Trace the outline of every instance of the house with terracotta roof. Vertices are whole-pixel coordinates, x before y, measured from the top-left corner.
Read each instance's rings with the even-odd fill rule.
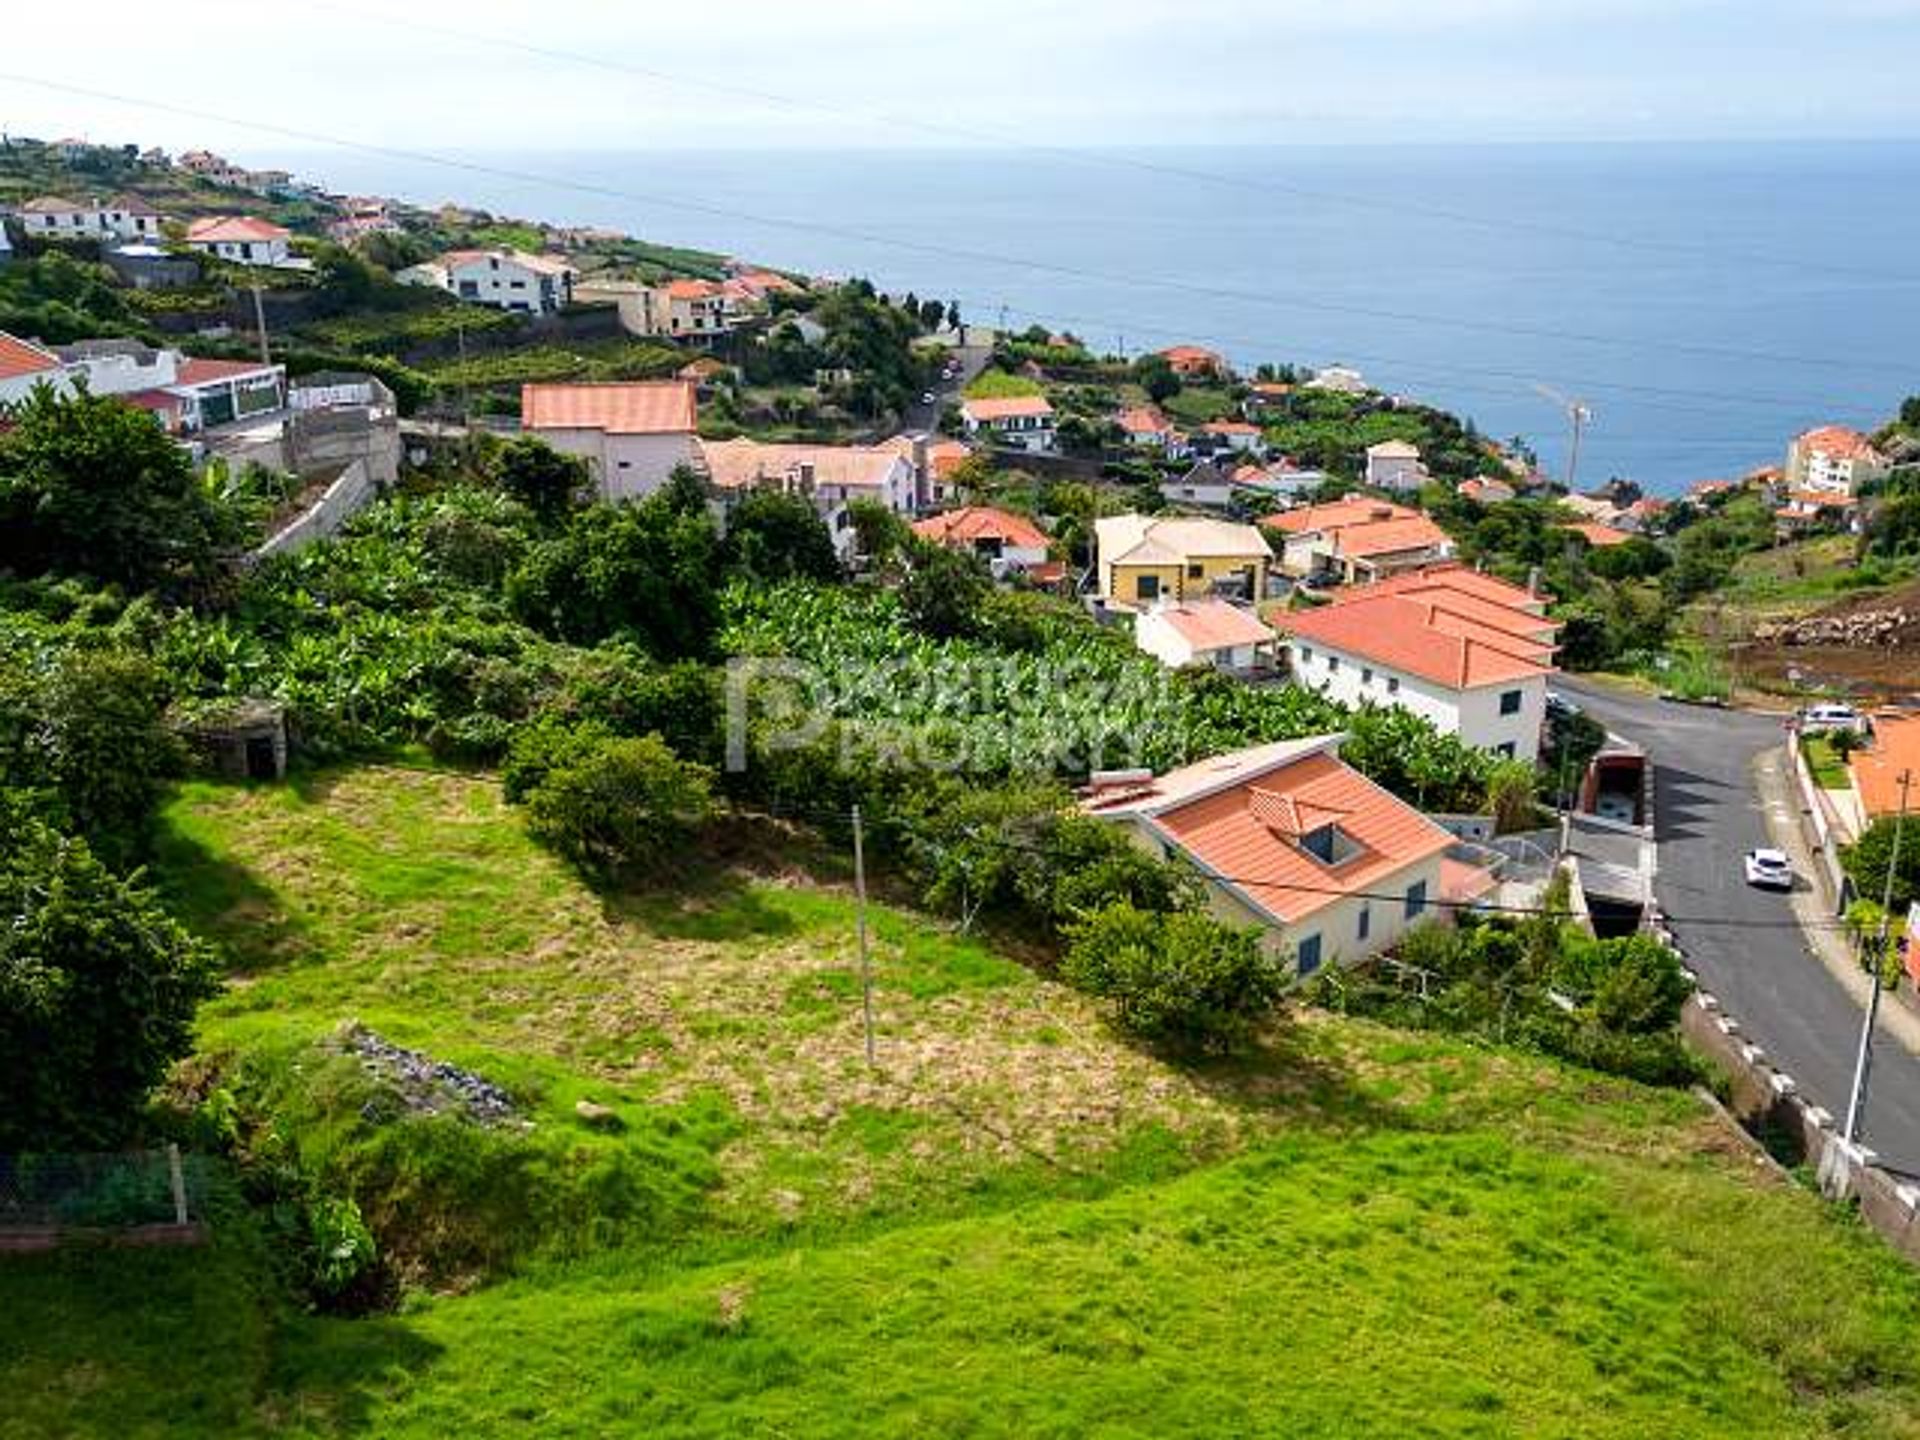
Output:
[[[1849,752],[1847,759],[1849,775],[1858,810],[1866,823],[1897,815],[1901,808],[1901,776],[1912,775],[1913,784],[1907,800],[1909,816],[1920,829],[1920,714],[1888,710],[1869,715],[1870,739],[1866,747]]]
[[[1386,440],[1366,447],[1364,481],[1369,487],[1401,493],[1415,492],[1428,482],[1429,476],[1417,446],[1403,440]]]
[[[1212,518],[1169,516],[1155,517],[1133,513],[1098,518],[1095,523],[1095,587],[1099,598],[1116,607],[1138,609],[1166,599],[1181,600],[1221,595],[1256,601],[1266,596],[1268,571],[1273,559],[1271,546],[1256,527]]]
[[[1114,419],[1126,444],[1166,449],[1170,447],[1177,432],[1171,421],[1155,406],[1148,405],[1125,408]]]
[[[1470,745],[1528,763],[1536,759],[1558,629],[1539,612],[1539,599],[1521,591],[1521,602],[1509,606],[1469,571],[1436,570],[1419,577],[1400,577],[1339,595],[1323,606],[1287,612],[1277,623],[1287,638],[1288,660],[1296,683],[1321,691],[1344,705],[1392,705],[1414,712]]]
[[[1832,425],[1811,429],[1794,438],[1788,449],[1783,481],[1789,494],[1796,492],[1834,494],[1843,497],[1857,497],[1864,485],[1886,478],[1887,461],[1863,434],[1844,426]]]
[[[1199,437],[1216,456],[1227,452],[1239,456],[1257,457],[1264,454],[1266,449],[1263,432],[1260,426],[1249,421],[1233,419],[1216,419],[1200,427]]]
[[[10,405],[26,399],[38,386],[46,385],[63,394],[71,391],[73,382],[67,366],[58,355],[34,342],[0,332],[0,405]]]
[[[1341,500],[1280,512],[1258,522],[1284,536],[1280,568],[1286,574],[1304,579],[1332,579],[1344,584],[1365,583],[1405,570],[1424,568],[1449,559],[1455,554],[1452,539],[1421,511],[1389,501],[1351,494]]]
[[[1513,486],[1504,481],[1489,476],[1475,476],[1461,482],[1457,488],[1458,495],[1483,505],[1490,505],[1504,503],[1515,499],[1517,493]]]
[[[852,558],[856,537],[848,507],[856,500],[877,504],[897,514],[913,513],[917,490],[912,461],[896,449],[883,446],[842,446],[766,443],[740,438],[729,441],[696,441],[700,465],[724,511],[755,491],[772,490],[808,500],[819,514],[844,562]]]
[[[733,302],[724,286],[717,282],[681,277],[646,289],[644,297],[645,334],[678,338],[702,339],[726,334],[733,326]]]
[[[1600,521],[1590,519],[1565,522],[1559,528],[1582,539],[1592,548],[1605,548],[1626,544],[1635,537],[1628,531]]]
[[[1812,530],[1832,528],[1856,529],[1860,522],[1861,502],[1853,496],[1833,490],[1811,489],[1791,489],[1784,494],[1774,512],[1777,531],[1787,535],[1799,534]]]
[[[1172,669],[1198,665],[1240,675],[1271,673],[1277,668],[1279,641],[1278,633],[1259,618],[1252,608],[1222,598],[1204,597],[1181,601],[1155,603],[1135,618],[1135,640],[1138,647]]]
[[[1258,925],[1270,952],[1290,958],[1301,979],[1329,964],[1352,963],[1391,946],[1417,923],[1438,917],[1450,835],[1437,824],[1342,762],[1337,751],[1345,736],[1335,734],[1278,742],[1224,754],[1152,778],[1125,771],[1097,776],[1081,798],[1085,813],[1124,827],[1134,842],[1160,858],[1180,857],[1196,867],[1206,884],[1213,913],[1232,923]]]
[[[1174,373],[1184,379],[1200,379],[1227,378],[1231,373],[1225,358],[1217,352],[1196,345],[1177,345],[1158,352],[1159,357],[1165,359]]]
[[[192,221],[187,228],[185,243],[192,249],[229,262],[247,265],[286,267],[292,264],[290,232],[277,224],[252,216],[214,216]]]
[[[881,442],[882,446],[906,455],[913,464],[917,486],[916,510],[925,510],[944,504],[958,496],[955,474],[974,452],[964,441],[931,433],[905,433]]]
[[[549,315],[573,303],[575,271],[564,258],[503,249],[474,249],[448,252],[431,261],[398,271],[393,278],[402,283],[438,288],[470,302],[522,314]]]
[[[942,546],[974,554],[987,561],[997,574],[1014,571],[1049,570],[1047,534],[1028,518],[991,506],[965,506],[923,518],[912,525],[913,533]]]
[[[115,397],[155,415],[169,434],[195,436],[240,422],[256,421],[286,409],[288,397],[285,366],[253,360],[230,360],[189,357],[174,349],[153,347],[134,339],[101,338],[56,347],[55,353],[70,375],[84,382],[90,394]]]
[[[1053,409],[1043,395],[976,397],[964,399],[959,412],[963,427],[969,438],[982,438],[995,446],[1037,453],[1053,453],[1056,449],[1055,419]]]
[[[583,384],[528,384],[521,389],[521,430],[586,461],[603,498],[618,500],[641,498],[661,488],[677,466],[700,467],[696,445],[697,409],[695,386],[684,380]]]
[[[162,218],[157,210],[135,194],[121,194],[108,199],[95,199],[82,203],[55,196],[40,196],[21,205],[15,214],[24,234],[30,238],[54,241],[88,240],[98,242],[156,240],[160,237]]]

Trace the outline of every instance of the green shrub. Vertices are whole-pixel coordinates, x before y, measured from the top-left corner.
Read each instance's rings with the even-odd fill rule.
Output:
[[[322,1196],[313,1201],[308,1208],[308,1242],[310,1250],[309,1285],[315,1297],[324,1303],[344,1297],[379,1260],[375,1238],[362,1216],[358,1205],[350,1198]]]
[[[1132,1033],[1195,1051],[1227,1051],[1239,1046],[1277,1003],[1286,985],[1286,969],[1262,948],[1257,929],[1233,927],[1198,913],[1155,914],[1123,903],[1100,910],[1074,925],[1062,973],[1071,984],[1112,1003],[1118,1025]]]
[[[576,739],[577,748],[525,793],[529,833],[586,872],[607,875],[656,870],[718,813],[712,793],[713,773],[708,767],[680,760],[658,735],[635,738]]]

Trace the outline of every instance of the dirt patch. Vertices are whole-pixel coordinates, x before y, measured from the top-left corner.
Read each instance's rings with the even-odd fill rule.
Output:
[[[1920,696],[1920,582],[1912,582],[1887,592],[1851,597],[1788,623],[1780,633],[1762,626],[1754,640],[1729,647],[1729,660],[1740,685],[1773,693],[1831,692],[1869,703],[1899,702]]]

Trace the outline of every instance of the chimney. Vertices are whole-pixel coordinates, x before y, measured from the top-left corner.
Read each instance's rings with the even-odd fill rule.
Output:
[[[932,502],[932,477],[930,472],[929,439],[925,433],[914,436],[912,444],[912,461],[916,491],[917,508],[927,508]]]
[[[1536,565],[1530,568],[1527,584],[1527,592],[1530,597],[1538,598],[1540,594],[1542,574],[1540,567]]]

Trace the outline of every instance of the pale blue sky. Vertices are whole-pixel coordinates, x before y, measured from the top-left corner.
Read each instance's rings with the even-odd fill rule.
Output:
[[[732,0],[710,6],[635,0],[280,0],[265,8],[228,0],[95,0],[83,9],[12,4],[0,26],[0,71],[360,140],[434,149],[631,148],[710,145],[908,145],[957,141],[875,117],[1069,143],[1920,137],[1920,90],[1910,72],[1920,52],[1920,0],[1113,0],[1052,5],[1031,0]],[[15,133],[223,145],[244,158],[286,153],[291,142],[196,118],[55,93],[0,77],[0,127]],[[598,66],[484,43],[484,37],[595,57]],[[786,107],[708,84],[793,96],[809,106]]]

